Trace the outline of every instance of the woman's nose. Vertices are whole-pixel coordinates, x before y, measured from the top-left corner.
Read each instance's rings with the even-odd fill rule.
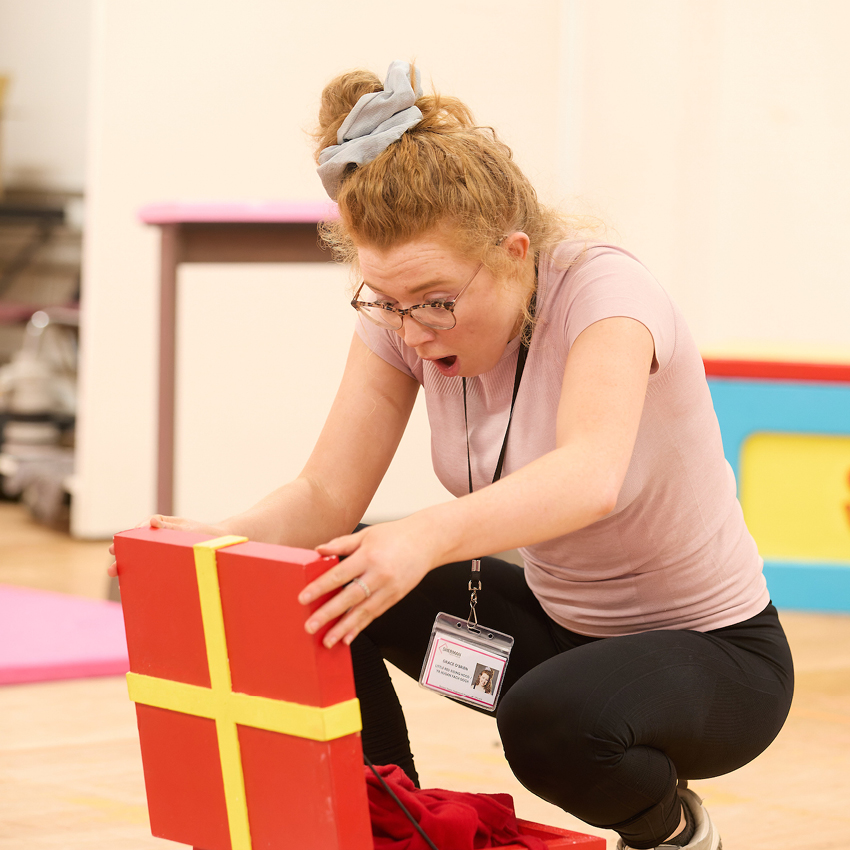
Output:
[[[407,346],[413,348],[434,340],[435,336],[435,331],[417,322],[409,313],[403,317],[403,322],[402,327],[396,331],[401,337]]]

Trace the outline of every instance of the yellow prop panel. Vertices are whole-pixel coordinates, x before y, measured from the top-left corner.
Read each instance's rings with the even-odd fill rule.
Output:
[[[850,437],[794,434],[762,433],[749,437],[742,446],[739,489],[745,518],[764,558],[824,562],[848,562],[850,556]]]

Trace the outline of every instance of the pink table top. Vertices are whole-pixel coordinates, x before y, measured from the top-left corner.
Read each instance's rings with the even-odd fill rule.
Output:
[[[170,202],[147,204],[138,211],[141,222],[154,225],[188,223],[311,223],[338,218],[337,206],[332,201],[257,201],[191,202]]]

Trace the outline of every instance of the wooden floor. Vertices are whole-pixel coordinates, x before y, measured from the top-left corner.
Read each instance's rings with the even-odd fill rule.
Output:
[[[0,687],[0,848],[35,850],[140,850],[180,846],[150,837],[133,709],[122,677]],[[752,764],[728,776],[692,784],[704,796],[729,850],[848,850],[850,839],[850,616],[829,616],[787,612],[782,616],[794,650],[797,670],[797,692],[789,720],[774,745]],[[457,706],[398,676],[399,693],[406,709],[420,774],[425,785],[472,791],[512,792],[520,817],[600,834],[529,794],[515,782],[503,758],[493,719]],[[80,543],[32,524],[19,507],[0,502],[0,581],[96,597],[106,596],[106,544]],[[614,847],[614,836],[607,832],[609,849]]]

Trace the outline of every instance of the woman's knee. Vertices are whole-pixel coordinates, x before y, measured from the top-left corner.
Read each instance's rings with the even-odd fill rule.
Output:
[[[552,701],[534,683],[526,681],[529,677],[523,677],[502,697],[497,716],[497,722],[506,758],[512,770],[521,783],[535,794],[563,807],[571,794],[569,775],[576,775],[582,772],[579,765],[593,760],[591,752],[593,736],[582,733],[579,714],[569,701]]]

